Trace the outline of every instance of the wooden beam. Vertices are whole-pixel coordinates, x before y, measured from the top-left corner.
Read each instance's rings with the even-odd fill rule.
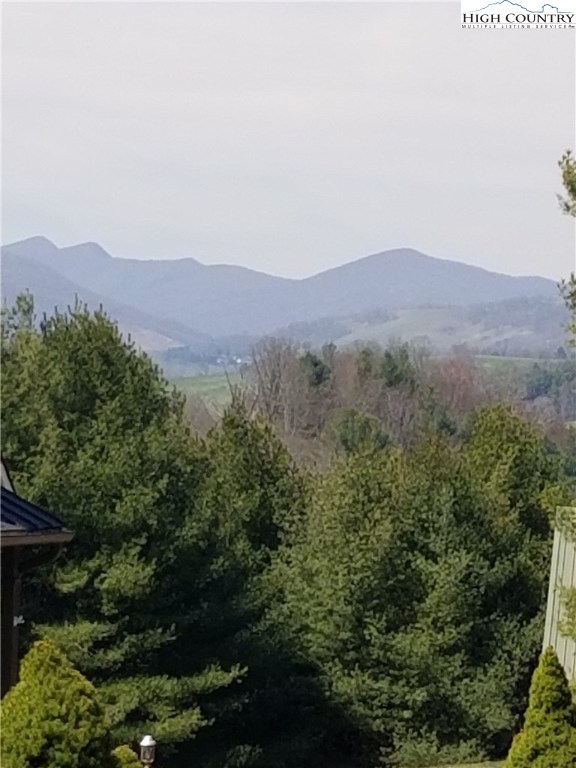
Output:
[[[1,599],[0,621],[1,643],[0,695],[3,696],[18,680],[18,638],[19,632],[18,627],[15,623],[15,617],[19,615],[20,599],[20,576],[18,566],[20,551],[16,548],[12,548],[2,553],[1,566]]]
[[[5,532],[0,537],[0,547],[3,549],[18,547],[39,546],[43,545],[64,544],[72,540],[74,534],[70,531],[64,530],[55,530],[57,531],[33,532],[26,532],[22,531],[12,532]]]

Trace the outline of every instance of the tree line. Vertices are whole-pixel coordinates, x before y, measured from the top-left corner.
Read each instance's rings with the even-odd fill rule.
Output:
[[[215,766],[414,766],[465,758],[502,757],[519,727],[541,642],[554,508],[574,499],[574,472],[568,451],[517,410],[506,404],[466,402],[459,387],[454,390],[456,421],[438,404],[433,387],[424,391],[407,350],[365,351],[358,354],[356,374],[369,409],[353,408],[320,422],[312,404],[286,416],[282,390],[263,387],[256,403],[237,394],[218,424],[200,438],[184,418],[184,403],[150,360],[132,347],[102,313],[91,314],[80,307],[34,324],[31,299],[23,297],[3,321],[3,449],[18,491],[59,515],[76,536],[60,558],[25,584],[26,642],[49,637],[96,687],[116,744],[131,743],[145,732],[154,732],[171,764]],[[278,420],[294,418],[302,430],[327,432],[339,447],[321,468],[298,465],[278,433]],[[298,359],[320,411],[328,400],[326,360],[307,356]]]
[[[253,349],[252,364],[244,378],[247,396],[275,427],[300,463],[328,464],[335,453],[350,452],[366,441],[391,443],[408,448],[437,431],[456,436],[465,429],[470,411],[487,405],[506,402],[518,408],[547,431],[559,433],[565,423],[576,420],[576,359],[568,358],[552,361],[511,361],[495,358],[485,361],[476,358],[465,348],[456,348],[450,356],[435,358],[424,349],[404,343],[394,343],[383,349],[375,344],[350,349],[326,345],[320,349],[307,349],[287,340],[267,338]],[[202,426],[202,411],[190,403],[187,412],[193,426]]]
[[[256,397],[247,401],[238,392],[219,422],[202,437],[189,428],[184,402],[149,359],[134,348],[102,312],[91,314],[80,306],[35,323],[32,297],[24,296],[2,316],[3,451],[18,491],[59,515],[76,536],[61,557],[24,584],[25,649],[39,637],[22,668],[22,685],[8,701],[9,727],[1,748],[9,768],[33,765],[135,765],[135,756],[125,746],[151,731],[162,745],[162,764],[211,768],[408,767],[505,756],[522,724],[532,674],[540,652],[555,508],[576,503],[575,432],[561,422],[547,432],[530,414],[481,389],[462,360],[440,362],[452,368],[445,377],[403,347],[339,357],[333,348],[300,356],[278,343],[255,354]],[[545,653],[533,682],[524,730],[513,742],[509,766],[574,764],[576,715],[557,659]],[[110,759],[87,750],[64,753],[56,726],[41,733],[35,703],[45,692],[38,678],[45,674],[48,693],[69,682],[58,712],[84,715]],[[563,210],[574,216],[576,165],[568,152],[560,162],[566,194]],[[294,441],[320,440],[332,445],[321,461],[296,461]],[[572,314],[576,308],[573,275],[562,290]],[[50,719],[53,708],[49,694],[39,712]]]

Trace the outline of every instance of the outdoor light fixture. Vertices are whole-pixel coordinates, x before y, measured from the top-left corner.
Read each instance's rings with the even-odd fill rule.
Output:
[[[154,738],[150,735],[145,735],[140,742],[140,761],[145,766],[152,766],[155,760],[156,742]]]

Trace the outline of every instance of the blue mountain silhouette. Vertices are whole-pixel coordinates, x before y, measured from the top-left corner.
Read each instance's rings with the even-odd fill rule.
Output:
[[[531,9],[524,6],[519,3],[511,2],[511,0],[497,0],[499,1],[488,4],[474,12],[481,12],[486,10],[495,6],[509,5],[530,13],[568,13],[568,11],[560,11],[558,7],[546,3],[541,6],[541,8],[535,9]]]

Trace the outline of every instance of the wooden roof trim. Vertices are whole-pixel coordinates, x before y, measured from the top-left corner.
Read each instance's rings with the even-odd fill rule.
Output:
[[[74,534],[71,531],[65,530],[52,530],[35,532],[17,531],[4,531],[0,537],[0,548],[30,546],[57,544],[63,544],[67,543],[73,539]]]

